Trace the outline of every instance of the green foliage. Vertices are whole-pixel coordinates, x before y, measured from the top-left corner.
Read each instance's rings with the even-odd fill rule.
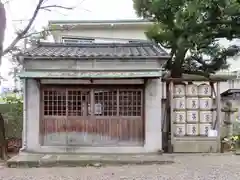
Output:
[[[232,127],[233,125],[232,129],[233,127],[232,131],[232,135],[228,137],[226,137],[221,141],[224,143],[226,143],[232,147],[230,148],[235,150],[240,148],[240,122],[239,120],[235,120],[234,122],[233,120]]]
[[[171,59],[169,59],[165,68],[172,71],[172,77],[179,77],[182,73],[199,74],[206,76],[221,69],[228,68],[227,59],[229,57],[235,56],[239,52],[239,48],[236,46],[222,47],[219,43],[219,39],[224,38],[231,40],[240,36],[240,0],[150,0],[133,0],[135,9],[138,16],[151,20],[155,22],[146,34],[151,39],[159,43],[163,47],[171,50]]]
[[[230,146],[230,150],[235,150],[239,149],[240,136],[238,135],[232,135],[234,136],[227,137],[222,140],[222,143],[228,144]]]
[[[23,102],[22,97],[19,97],[15,94],[10,94],[3,97],[4,102],[6,102],[6,104],[1,104],[0,107],[0,112],[3,114],[5,122],[6,137],[8,138],[17,137],[15,138],[19,138],[22,136],[22,132],[23,114]]]

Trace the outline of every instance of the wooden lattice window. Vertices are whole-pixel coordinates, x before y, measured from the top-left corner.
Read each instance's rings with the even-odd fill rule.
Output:
[[[103,90],[95,91],[95,98],[94,96],[95,102],[95,115],[102,116],[141,116],[142,114],[142,110],[143,106],[142,101],[142,90],[140,89],[134,89],[132,90],[124,89],[108,90],[107,89]]]
[[[67,111],[68,116],[86,116],[90,114],[89,110],[90,96],[90,91],[84,90],[68,90],[67,95],[67,99],[68,105],[67,110],[68,108],[68,113]]]
[[[140,90],[119,90],[119,116],[141,116],[142,114],[142,107],[143,109],[142,100],[142,91]]]
[[[100,90],[95,90],[94,94],[95,108],[94,106],[95,111],[95,115],[102,116],[117,116],[117,90],[112,90],[102,89]]]
[[[65,89],[48,89],[43,91],[44,112],[45,117],[46,116],[85,116],[89,113],[89,109],[90,95],[89,91]]]
[[[47,89],[49,90],[44,90],[43,93],[44,111],[44,115],[47,116],[65,116],[67,111],[66,110],[66,102],[67,98],[66,95],[66,91],[59,89]]]
[[[90,90],[80,89],[54,88],[50,88],[43,91],[44,115],[47,116],[87,116],[91,115],[100,116],[142,116],[143,106],[143,94],[142,89],[113,89],[109,88],[103,89],[96,89],[92,92],[94,92],[93,102],[91,99]],[[92,107],[95,111],[90,111]],[[95,104],[91,104],[91,102]]]

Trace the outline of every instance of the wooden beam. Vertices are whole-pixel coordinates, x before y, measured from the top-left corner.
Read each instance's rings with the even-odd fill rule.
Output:
[[[142,79],[111,79],[113,80],[107,79],[101,79],[99,80],[93,80],[93,84],[144,84],[144,80]]]
[[[135,84],[144,84],[144,79],[103,79],[93,80],[77,79],[42,79],[40,80],[41,84],[97,84],[101,85],[108,84],[106,85],[119,84],[130,84],[128,85]]]
[[[91,84],[91,81],[90,80],[74,79],[42,79],[40,80],[41,84]]]
[[[210,75],[210,77],[209,78],[197,75],[189,74],[183,74],[181,78],[171,78],[170,73],[168,73],[164,75],[162,79],[164,80],[162,81],[170,81],[179,82],[186,81],[190,82],[201,81],[216,82],[221,81],[226,81],[231,80],[236,78],[236,74],[232,73],[220,74],[216,74]]]

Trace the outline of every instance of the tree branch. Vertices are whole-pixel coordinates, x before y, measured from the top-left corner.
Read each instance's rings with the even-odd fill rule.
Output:
[[[70,10],[74,9],[74,7],[68,7],[57,5],[50,5],[46,6],[43,6],[39,9],[43,9],[45,10],[52,11],[48,8],[59,8],[63,9]]]
[[[63,27],[65,28],[51,29],[45,29],[41,31],[34,32],[26,34],[21,38],[24,38],[31,37],[31,36],[40,34],[46,32],[61,31],[71,30],[69,29],[71,28]]]
[[[13,0],[7,0],[1,3],[5,4],[4,5],[9,3],[9,2]]]
[[[31,19],[30,20],[28,24],[23,31],[18,34],[17,36],[7,48],[3,51],[2,55],[4,55],[8,53],[19,41],[20,40],[21,40],[24,35],[28,32],[37,16],[40,9],[41,9],[41,5],[42,5],[44,0],[39,0],[37,7],[35,9]]]
[[[29,36],[31,35],[26,35],[30,29],[34,22],[40,10],[47,10],[52,11],[48,8],[60,8],[68,10],[72,10],[74,8],[72,7],[66,7],[58,5],[53,5],[43,6],[43,5],[45,2],[45,0],[39,0],[37,5],[32,16],[27,25],[21,32],[17,33],[17,35],[16,37],[9,46],[5,49],[1,55],[2,56],[10,52],[16,45],[20,40]],[[42,32],[44,32],[43,30]],[[37,34],[36,32],[35,34]]]

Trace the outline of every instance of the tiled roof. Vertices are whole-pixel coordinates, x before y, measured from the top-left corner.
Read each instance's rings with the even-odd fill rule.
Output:
[[[100,43],[84,44],[75,44],[53,43],[39,43],[38,45],[31,48],[25,51],[23,55],[26,59],[27,57],[34,58],[66,58],[87,59],[91,58],[108,59],[108,58],[115,59],[125,59],[140,58],[138,59],[145,58],[168,58],[169,56],[162,48],[155,44],[147,42],[139,42],[135,43],[104,43],[98,44]]]

